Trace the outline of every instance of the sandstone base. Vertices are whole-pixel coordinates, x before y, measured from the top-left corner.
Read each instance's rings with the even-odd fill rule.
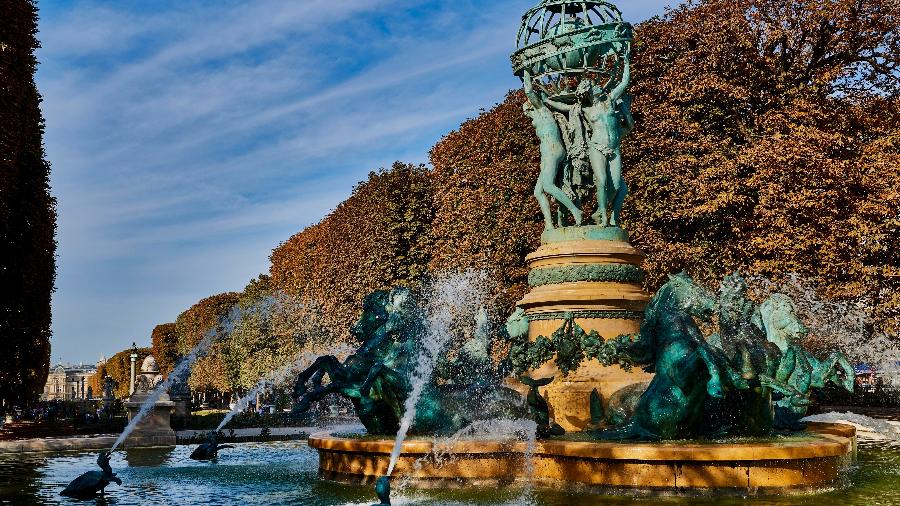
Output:
[[[856,432],[854,426],[838,424],[810,424],[807,432],[795,441],[736,444],[732,443],[641,443],[537,441],[533,453],[531,478],[525,456],[526,444],[520,442],[462,441],[438,448],[430,441],[406,441],[393,476],[409,478],[414,486],[422,488],[511,485],[529,480],[544,486],[565,488],[582,487],[608,493],[677,495],[710,494],[729,494],[746,495],[813,491],[839,486],[843,472],[851,466],[855,448]],[[363,440],[340,438],[324,433],[311,436],[308,443],[319,452],[319,473],[322,478],[345,483],[371,483],[386,473],[394,440]],[[454,458],[435,458],[435,453]]]
[[[642,287],[644,273],[641,267],[644,257],[642,252],[632,247],[624,230],[612,227],[586,226],[547,230],[542,237],[542,246],[527,257],[530,268],[529,283],[532,288],[517,305],[524,309],[529,319],[529,338],[534,341],[540,335],[548,337],[563,324],[565,313],[572,313],[577,324],[588,332],[596,330],[604,340],[638,332],[649,296]],[[551,416],[568,432],[581,431],[590,424],[590,394],[595,388],[601,396],[605,409],[611,396],[625,387],[638,383],[648,383],[653,376],[636,369],[628,373],[618,367],[604,367],[595,361],[587,362],[567,377],[562,377],[552,361],[529,374],[534,378],[556,377],[555,381],[540,390],[551,408]]]

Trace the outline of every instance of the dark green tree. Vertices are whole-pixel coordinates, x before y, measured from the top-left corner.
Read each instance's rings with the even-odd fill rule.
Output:
[[[56,243],[55,238],[56,219],[55,200],[50,194],[49,182],[50,164],[46,161],[42,140],[44,124],[39,106],[41,99],[33,79],[37,63],[34,53],[39,46],[37,38],[37,7],[32,0],[0,0],[0,337],[3,341],[3,351],[0,355],[0,407],[36,401],[46,379],[50,357],[51,294],[54,288]]]

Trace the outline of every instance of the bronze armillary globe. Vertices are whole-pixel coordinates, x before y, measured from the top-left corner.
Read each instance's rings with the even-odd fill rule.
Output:
[[[612,4],[604,1],[577,0],[545,0],[524,14],[517,39],[517,49],[511,56],[513,72],[520,77],[527,70],[550,97],[566,100],[573,100],[575,88],[583,77],[589,77],[601,84],[616,80],[621,72],[625,43],[632,41],[633,31],[631,24],[623,21],[620,10]]]

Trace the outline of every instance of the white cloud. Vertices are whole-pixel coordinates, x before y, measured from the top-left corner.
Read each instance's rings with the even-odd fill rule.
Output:
[[[174,319],[176,314],[201,298],[220,291],[241,289],[246,281],[267,268],[270,249],[333,208],[368,171],[398,159],[421,163],[436,138],[499,99],[515,84],[507,66],[520,14],[535,1],[303,0],[263,0],[251,2],[196,2],[110,3],[78,2],[43,6],[38,84],[43,94],[48,155],[54,167],[52,184],[60,206],[58,291],[54,298],[54,357],[84,361],[122,349],[134,340],[147,342],[153,324]],[[625,17],[641,9],[658,12],[661,1],[629,2]]]

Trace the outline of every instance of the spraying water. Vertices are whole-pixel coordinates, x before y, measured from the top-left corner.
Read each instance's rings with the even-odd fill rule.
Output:
[[[524,490],[512,504],[531,504],[532,481],[534,472],[534,456],[536,447],[537,425],[534,421],[527,419],[488,419],[486,420],[477,420],[449,436],[434,439],[431,452],[417,459],[413,465],[414,469],[419,470],[427,463],[436,467],[440,467],[452,463],[456,460],[455,450],[460,443],[474,441],[483,441],[511,443],[525,442],[525,446],[522,452],[526,481]],[[410,477],[406,477],[397,483],[397,490],[402,492],[408,488],[411,482]],[[517,451],[510,447],[508,451]]]
[[[416,407],[425,386],[430,382],[438,356],[448,342],[452,339],[454,332],[463,322],[470,323],[475,320],[474,315],[483,306],[487,275],[486,271],[467,270],[460,273],[455,273],[438,277],[431,285],[426,296],[426,328],[416,366],[411,378],[411,391],[405,402],[403,415],[393,449],[387,475],[391,475],[399,457],[403,443],[416,414]]]
[[[432,455],[435,462],[439,465],[451,460],[453,456],[453,449],[457,443],[464,441],[499,441],[504,442],[525,441],[525,448],[523,454],[527,480],[530,484],[533,475],[534,467],[533,457],[536,444],[537,426],[536,422],[526,419],[491,419],[475,421],[447,438],[436,439],[433,445]]]
[[[776,283],[764,277],[749,277],[748,281],[762,297],[774,292],[783,293],[792,299],[803,322],[810,330],[810,336],[804,344],[813,348],[842,351],[853,363],[866,363],[873,366],[882,380],[896,387],[900,387],[900,349],[894,339],[876,326],[872,314],[872,304],[870,298],[862,297],[838,300],[823,299],[818,294],[815,283],[796,274],[789,274],[783,283]]]
[[[211,345],[221,333],[226,334],[231,330],[240,318],[240,310],[236,305],[217,327],[210,329],[197,345],[175,367],[165,380],[160,383],[151,393],[117,439],[110,451],[115,451],[127,438],[133,431],[138,424],[152,409],[166,391],[177,381],[183,381],[186,377],[192,364],[207,351]]]
[[[214,431],[219,431],[225,426],[239,413],[246,409],[250,402],[260,393],[267,390],[281,385],[307,367],[318,357],[318,353],[303,353],[293,361],[283,366],[267,375],[263,378],[237,402],[232,410],[224,417],[222,421]],[[351,352],[352,348],[347,345],[340,345],[335,349],[326,354],[345,354]]]

